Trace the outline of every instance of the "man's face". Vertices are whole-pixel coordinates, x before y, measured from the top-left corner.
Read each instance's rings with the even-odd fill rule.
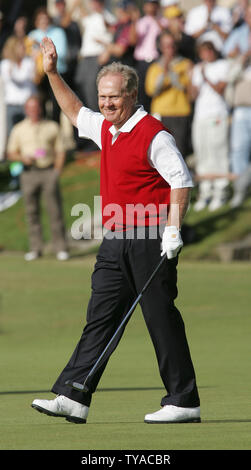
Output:
[[[34,98],[30,98],[26,103],[25,106],[25,110],[26,116],[34,122],[39,120],[41,116],[41,106],[39,100],[38,100]]]
[[[123,90],[124,79],[121,74],[117,73],[118,74],[108,74],[102,77],[99,82],[98,89],[98,95],[99,107],[101,112],[107,121],[111,122],[118,130],[131,116],[135,110],[136,92],[129,95]]]

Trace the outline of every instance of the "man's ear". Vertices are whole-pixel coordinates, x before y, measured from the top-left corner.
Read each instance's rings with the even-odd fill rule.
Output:
[[[137,94],[138,96],[137,90],[134,90],[131,94],[132,100],[135,104],[137,101]]]

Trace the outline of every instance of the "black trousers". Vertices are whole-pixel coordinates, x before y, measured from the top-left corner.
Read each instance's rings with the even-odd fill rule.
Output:
[[[79,342],[68,363],[58,378],[52,389],[54,393],[64,395],[87,406],[91,404],[91,397],[97,386],[110,356],[120,341],[123,332],[122,330],[89,384],[91,392],[86,394],[75,390],[64,383],[68,380],[82,382],[85,378],[102,352],[156,266],[160,259],[160,245],[161,239],[158,235],[158,239],[110,239],[104,238],[99,250],[92,278],[92,292],[87,311],[87,321]],[[189,407],[199,406],[199,399],[194,370],[185,333],[184,324],[179,311],[175,306],[174,301],[177,296],[177,277],[176,266],[179,259],[175,258],[163,264],[143,296],[140,304],[156,353],[161,378],[168,394],[162,398],[161,405],[171,404],[176,406]]]

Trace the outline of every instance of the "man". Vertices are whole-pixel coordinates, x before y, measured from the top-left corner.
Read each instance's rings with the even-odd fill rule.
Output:
[[[25,110],[26,118],[22,121],[14,126],[10,135],[8,143],[7,154],[9,160],[22,162],[24,168],[20,180],[25,206],[29,232],[30,251],[25,256],[25,261],[32,261],[38,258],[42,255],[43,244],[42,237],[42,230],[40,220],[40,206],[41,194],[43,194],[45,201],[49,217],[52,235],[54,249],[58,260],[64,260],[68,259],[68,255],[65,237],[65,233],[61,205],[61,199],[59,185],[59,176],[63,168],[65,157],[65,153],[59,132],[59,125],[55,122],[42,119],[42,107],[39,97],[35,96],[31,96],[27,101],[25,105]]]
[[[100,247],[92,279],[92,293],[87,312],[87,322],[80,340],[69,362],[58,378],[51,391],[59,395],[55,400],[34,400],[32,406],[39,411],[54,416],[63,416],[69,421],[86,423],[92,397],[111,354],[118,344],[123,332],[121,329],[109,351],[92,377],[88,393],[82,393],[67,385],[66,381],[82,382],[123,320],[137,294],[142,288],[160,259],[161,234],[150,237],[153,228],[165,220],[166,210],[170,203],[180,211],[168,210],[167,227],[163,227],[162,254],[168,257],[144,295],[141,303],[142,311],[154,345],[161,376],[168,394],[161,400],[162,408],[155,413],[146,415],[145,421],[149,423],[164,422],[200,422],[199,399],[194,371],[185,334],[183,322],[173,300],[177,297],[176,277],[177,255],[183,245],[179,230],[188,204],[190,188],[192,184],[188,171],[173,139],[160,122],[146,113],[142,107],[136,108],[138,80],[135,70],[119,63],[114,63],[103,68],[97,78],[100,113],[96,113],[85,107],[66,85],[56,70],[56,50],[49,38],[43,41],[44,67],[58,102],[73,124],[78,127],[80,135],[92,138],[102,148],[101,167],[101,186],[103,225],[109,230]],[[134,217],[133,204],[139,205],[138,226]],[[111,215],[116,208],[120,208],[117,218]],[[163,173],[163,177],[158,173],[157,168]],[[137,228],[139,236],[134,236]],[[169,179],[170,184],[164,178]]]
[[[185,21],[184,12],[178,6],[175,5],[166,7],[164,10],[163,15],[168,21],[168,30],[173,36],[176,42],[177,52],[182,56],[192,61],[193,62],[197,62],[196,47],[196,41],[194,37],[185,33],[184,28]]]

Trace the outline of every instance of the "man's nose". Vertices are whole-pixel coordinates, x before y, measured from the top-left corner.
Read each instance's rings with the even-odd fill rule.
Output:
[[[113,103],[113,99],[110,97],[106,97],[104,100],[104,105],[107,106],[111,106]]]

